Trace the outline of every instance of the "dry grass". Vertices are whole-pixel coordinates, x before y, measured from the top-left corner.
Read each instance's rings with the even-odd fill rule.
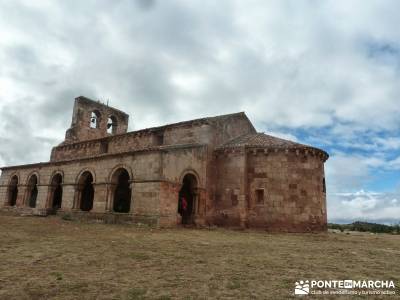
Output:
[[[0,216],[0,299],[252,299],[293,299],[294,281],[301,279],[376,279],[395,280],[396,285],[400,286],[400,236],[360,234],[270,234],[262,232],[238,232],[227,230],[198,230],[184,229],[162,230],[122,225],[84,224],[62,220],[56,217],[41,218]]]

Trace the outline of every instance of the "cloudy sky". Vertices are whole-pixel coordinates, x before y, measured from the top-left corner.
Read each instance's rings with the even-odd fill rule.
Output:
[[[330,221],[343,222],[362,220],[391,223],[400,221],[400,60],[399,1],[336,1],[195,0],[79,1],[34,1],[0,0],[0,152],[0,165],[22,164],[48,160],[51,147],[61,142],[70,123],[73,100],[79,94],[104,101],[131,114],[131,130],[194,118],[243,111],[253,120],[258,130],[310,144],[327,150],[331,156],[326,165],[328,197],[328,217]]]

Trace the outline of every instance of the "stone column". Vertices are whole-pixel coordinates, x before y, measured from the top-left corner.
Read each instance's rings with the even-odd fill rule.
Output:
[[[48,195],[48,185],[37,185],[38,193],[36,201],[36,208],[41,209],[45,209]],[[29,202],[29,199],[28,200]]]
[[[16,207],[23,207],[27,205],[24,203],[27,190],[27,186],[23,185],[18,185],[18,193],[16,203]]]
[[[106,197],[107,201],[106,206],[106,211],[108,212],[112,212],[113,210],[113,203],[114,193],[117,185],[113,183],[109,183],[108,185],[107,183],[107,193]]]
[[[192,216],[194,216],[198,215],[198,195],[199,197],[198,193],[197,189],[196,189],[193,194],[192,212]]]
[[[62,195],[61,210],[65,211],[69,211],[73,209],[74,207],[74,203],[75,197],[79,196],[78,195],[78,193],[76,193],[76,185],[66,184],[62,184]]]
[[[46,203],[45,208],[47,209],[51,209],[52,207],[52,200],[55,188],[54,186],[50,185],[48,187],[47,197],[46,198]]]
[[[8,201],[8,186],[0,186],[0,207],[5,206],[7,205]]]
[[[72,207],[72,211],[73,210],[77,211],[80,210],[80,205],[82,193],[83,186],[79,185],[72,185],[73,191],[73,196],[71,200]]]
[[[93,207],[91,211],[93,212],[102,213],[106,212],[106,202],[107,188],[105,183],[101,183],[99,184],[93,184],[94,192]]]
[[[204,209],[205,201],[205,192],[203,189],[197,188],[195,191],[194,201],[194,205],[195,209],[193,213],[194,213],[194,223],[197,225],[204,225],[205,223]]]
[[[133,193],[134,195],[133,191],[134,185],[133,180],[130,180],[129,183],[130,183],[129,185],[131,193],[130,205],[130,209],[129,213],[134,213],[134,205],[133,207],[135,199]],[[112,196],[113,198],[113,195]]]
[[[240,226],[243,228],[247,227],[248,219],[248,210],[247,199],[246,195],[239,195],[238,200],[238,208],[240,220]]]

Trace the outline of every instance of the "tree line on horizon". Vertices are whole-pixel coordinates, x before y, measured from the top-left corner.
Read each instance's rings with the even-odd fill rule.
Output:
[[[342,232],[347,231],[369,232],[376,233],[383,233],[396,234],[400,234],[400,224],[388,225],[373,223],[357,221],[350,224],[342,224],[328,223],[328,229],[332,229],[339,230]]]

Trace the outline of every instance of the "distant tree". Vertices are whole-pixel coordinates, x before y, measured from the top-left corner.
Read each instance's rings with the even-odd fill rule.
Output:
[[[345,230],[354,231],[364,232],[383,233],[400,234],[400,223],[392,225],[389,225],[373,223],[357,221],[350,224],[340,224],[330,223],[328,224],[328,228],[332,229],[339,230],[342,232]]]

